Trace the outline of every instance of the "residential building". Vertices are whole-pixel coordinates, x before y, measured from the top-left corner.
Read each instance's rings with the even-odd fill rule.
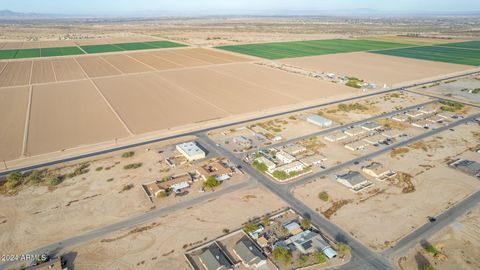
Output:
[[[386,137],[380,134],[375,134],[377,135],[370,136],[363,139],[363,141],[364,141],[370,144],[374,145],[382,143],[386,141],[387,139]]]
[[[297,155],[306,151],[307,151],[306,147],[302,146],[304,145],[296,144],[290,144],[283,147],[282,150],[283,151],[293,156]]]
[[[366,122],[368,123],[364,123],[361,127],[366,130],[369,131],[373,131],[378,130],[383,128],[383,126],[375,122]]]
[[[440,123],[444,121],[446,119],[437,115],[433,115],[435,116],[432,116],[426,119],[426,121],[428,121],[434,123]]]
[[[276,153],[276,158],[281,162],[284,164],[287,164],[292,162],[296,160],[296,158],[289,154],[281,150]]]
[[[306,118],[307,122],[308,122],[321,127],[329,127],[333,125],[333,121],[331,120],[318,115],[311,115]]]
[[[480,163],[476,162],[476,161],[460,159],[450,164],[450,166],[451,166],[467,174],[480,178]]]
[[[265,236],[262,236],[257,239],[257,244],[258,242],[259,246],[263,248],[268,246],[269,242]]]
[[[317,233],[313,232],[309,230],[306,230],[289,238],[288,241],[294,244],[297,249],[303,254],[307,254],[312,253],[318,251],[322,252],[330,259],[336,257],[336,251],[324,240],[322,236]]]
[[[391,139],[397,138],[403,135],[404,133],[402,131],[394,129],[390,129],[390,130],[385,131],[381,134],[385,137]]]
[[[289,174],[293,172],[300,172],[304,170],[305,168],[304,164],[298,161],[294,161],[296,162],[289,163],[279,167],[278,166],[276,170],[285,172],[285,173]]]
[[[350,136],[358,136],[366,133],[367,131],[361,127],[356,127],[349,129],[343,132],[346,134]]]
[[[424,115],[424,113],[418,110],[413,110],[415,111],[409,111],[404,114],[407,116],[413,118],[417,118],[423,115]]]
[[[405,114],[398,114],[394,116],[393,115],[392,120],[394,120],[400,122],[407,122],[405,121],[409,120],[409,116],[408,116]]]
[[[158,181],[156,181],[146,184],[143,185],[144,187],[148,192],[150,197],[157,197],[159,193],[164,192],[165,192],[166,188],[161,185]]]
[[[457,117],[457,115],[455,113],[447,111],[443,111],[441,112],[440,112],[436,115],[438,116],[448,120],[449,119],[453,119]]]
[[[283,224],[283,227],[288,230],[288,231],[291,235],[295,235],[300,233],[303,232],[303,231],[300,225],[295,221],[291,221],[289,222],[285,222],[287,223]]]
[[[310,156],[298,160],[306,166],[313,166],[320,165],[321,163],[326,161],[328,159],[322,154],[317,154]]]
[[[371,185],[372,183],[364,176],[359,172],[355,171],[351,171],[347,173],[342,175],[337,175],[337,181],[351,189],[355,191],[358,191],[362,189]]]
[[[237,243],[233,249],[234,252],[241,261],[244,266],[250,269],[257,269],[261,267],[266,265],[267,263],[266,257],[260,250],[248,237],[244,236]]]
[[[180,144],[176,145],[176,149],[189,161],[193,161],[205,158],[206,157],[206,153],[194,142],[187,142]]]
[[[203,267],[207,270],[233,270],[233,264],[221,248],[215,243],[212,243],[200,256],[199,254],[199,259]]]
[[[190,174],[186,173],[187,174],[184,174],[172,177],[171,179],[160,184],[163,186],[167,185],[166,186],[174,192],[177,193],[181,191],[186,188],[190,187],[193,181],[193,180]]]
[[[382,179],[391,177],[395,175],[396,173],[391,170],[387,168],[382,164],[377,162],[374,162],[369,165],[365,167],[362,168],[362,171],[369,175],[378,179]]]
[[[243,147],[247,147],[251,146],[251,140],[243,136],[237,136],[233,138],[232,141],[236,144]]]
[[[203,180],[207,180],[208,178],[212,176],[217,178],[218,181],[219,177],[221,179],[228,177],[228,178],[232,176],[233,172],[233,171],[230,167],[219,161],[216,161],[211,163],[200,165],[196,167],[196,172]]]
[[[262,163],[267,166],[268,171],[272,172],[276,167],[276,164],[270,160],[265,157],[260,157],[254,160],[258,161],[256,162]]]
[[[363,150],[370,144],[364,141],[360,140],[349,144],[344,145],[344,147],[352,151]]]
[[[38,265],[25,268],[25,270],[68,270],[68,268],[62,266],[62,263],[60,258],[55,259],[45,262]]]
[[[426,120],[418,120],[420,121],[413,122],[412,125],[413,126],[421,128],[428,128],[431,124],[432,123]]]
[[[348,136],[344,133],[340,131],[336,131],[328,134],[324,136],[324,139],[331,142],[335,142],[340,141],[347,138]]]

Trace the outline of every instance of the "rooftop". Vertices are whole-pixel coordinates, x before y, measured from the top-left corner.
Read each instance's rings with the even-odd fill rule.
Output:
[[[333,123],[332,120],[328,119],[318,115],[310,115],[306,118],[309,122],[313,123],[318,124],[322,126],[327,125],[331,125]]]
[[[232,269],[232,265],[230,261],[220,249],[218,245],[215,243],[211,245],[198,257],[206,269],[207,270],[219,270]]]
[[[244,236],[235,246],[234,248],[235,252],[240,258],[244,263],[250,265],[259,263],[261,261],[266,259],[265,255],[262,253],[248,237]]]
[[[342,175],[338,175],[337,178],[340,179],[347,181],[350,185],[355,186],[363,183],[366,181],[368,181],[366,177],[361,174],[360,172],[355,171],[351,171],[347,173]]]
[[[178,144],[177,147],[179,148],[189,156],[204,155],[205,155],[205,152],[194,142],[185,142],[187,143]]]

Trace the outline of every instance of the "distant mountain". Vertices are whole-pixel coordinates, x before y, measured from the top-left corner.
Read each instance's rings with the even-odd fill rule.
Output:
[[[49,14],[32,13],[28,13],[16,12],[9,10],[5,9],[7,10],[0,10],[0,19],[19,19],[17,18],[27,19],[31,18],[33,19],[44,18],[48,18],[57,17],[57,15]]]

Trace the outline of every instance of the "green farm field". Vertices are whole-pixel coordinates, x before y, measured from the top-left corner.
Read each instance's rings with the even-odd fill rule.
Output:
[[[474,49],[480,50],[480,41],[466,41],[468,42],[463,42],[444,44],[440,46],[454,47],[457,48]]]
[[[415,47],[395,49],[374,51],[372,52],[374,53],[395,56],[418,59],[450,63],[467,65],[478,66],[480,65],[480,53],[477,49],[472,49],[458,48],[453,46],[449,46],[449,44],[445,44],[441,46],[429,46]]]
[[[253,44],[226,46],[221,46],[217,48],[233,52],[269,59],[276,59],[300,57],[330,54],[363,51],[408,47],[413,45],[398,43],[381,41],[367,40],[356,40],[334,39],[332,40],[323,40],[301,41],[285,42],[269,43]]]
[[[16,59],[40,57],[49,57],[60,56],[90,54],[121,51],[138,50],[143,50],[163,48],[184,47],[185,45],[168,41],[155,41],[151,42],[138,42],[130,43],[110,44],[106,44],[82,46],[79,47],[75,46],[64,47],[46,48],[20,49],[6,50],[0,50],[0,59]]]

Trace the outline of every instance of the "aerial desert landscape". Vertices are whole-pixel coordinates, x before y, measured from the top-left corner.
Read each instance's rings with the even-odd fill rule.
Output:
[[[0,37],[0,229],[0,270],[86,269],[105,270],[161,269],[210,270],[378,269],[421,270],[478,269],[479,238],[478,233],[480,191],[480,16],[478,3],[454,2],[355,2],[348,0],[328,3],[304,0],[294,2],[214,1],[168,1],[157,3],[113,1],[70,3],[21,1],[0,4]]]

